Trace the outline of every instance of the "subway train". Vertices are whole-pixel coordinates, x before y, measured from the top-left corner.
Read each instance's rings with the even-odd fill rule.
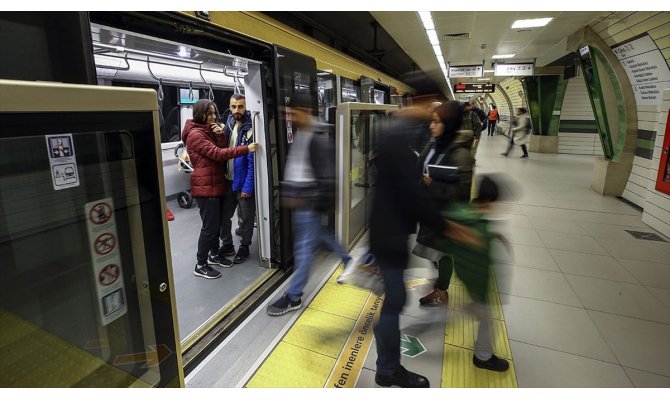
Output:
[[[265,306],[284,290],[294,270],[292,212],[280,205],[280,187],[295,132],[287,112],[295,95],[309,94],[315,117],[328,124],[337,169],[336,209],[320,221],[360,263],[367,264],[366,241],[375,186],[374,149],[391,112],[411,104],[412,86],[258,12],[149,12],[93,11],[9,13],[0,14],[0,30],[15,61],[0,67],[0,142],[8,156],[0,159],[0,387],[373,387],[372,327],[384,298],[335,282],[344,265],[336,255],[325,251],[316,255],[308,288],[310,306],[290,320],[265,316]],[[629,103],[634,90],[617,80],[602,50],[586,31],[570,36],[569,64],[534,66],[534,75],[507,75],[478,91],[453,78],[441,97],[472,102],[486,112],[495,104],[499,119],[491,138],[481,138],[477,168],[485,172],[507,172],[540,187],[552,172],[557,186],[528,194],[524,203],[509,205],[516,263],[506,258],[495,278],[496,351],[516,365],[501,377],[465,371],[464,376],[447,376],[446,367],[469,365],[473,345],[458,332],[471,332],[472,321],[465,319],[456,333],[446,318],[408,310],[402,337],[403,361],[412,364],[435,349],[455,357],[429,378],[445,387],[483,387],[553,386],[550,380],[533,381],[525,354],[560,349],[571,357],[579,351],[547,333],[537,343],[504,323],[523,314],[503,303],[546,301],[557,307],[580,307],[577,320],[592,318],[600,331],[612,308],[588,297],[584,276],[595,277],[596,254],[624,267],[604,279],[645,285],[644,304],[662,311],[622,314],[655,323],[653,343],[668,330],[664,265],[669,258],[667,177],[653,193],[653,163],[670,163],[660,154],[668,97],[656,106]],[[192,275],[201,223],[198,207],[190,192],[190,170],[181,133],[200,98],[216,103],[220,123],[228,120],[231,95],[244,94],[255,143],[254,191],[256,214],[248,259],[221,270],[221,279],[205,280]],[[662,385],[670,379],[668,366],[640,365],[609,341],[610,351],[600,342],[579,355],[619,368],[633,386]],[[532,134],[529,164],[486,164],[485,157],[497,156],[513,135],[514,111],[522,106],[530,110]],[[670,13],[659,12],[647,17],[650,35],[660,46],[670,38]],[[574,300],[558,289],[519,289],[519,276],[531,282],[560,280],[560,288],[577,293]],[[417,290],[430,283],[431,273],[417,273],[406,281],[409,301],[416,303]],[[622,254],[631,230],[661,239]],[[604,46],[618,51],[644,35],[614,33]],[[448,311],[459,317],[467,297],[456,279]],[[592,13],[590,25],[603,26],[618,15]],[[594,180],[574,178],[581,186],[557,174],[577,174],[592,168]],[[589,261],[568,263],[568,251],[589,253]],[[418,322],[423,318],[443,325],[438,334]],[[234,248],[240,247],[237,215],[232,217]],[[599,234],[606,224],[628,228],[623,232]],[[392,13],[371,13],[382,23],[393,18]],[[567,233],[584,235],[580,243],[568,243]],[[569,167],[545,154],[568,157]],[[667,71],[668,46],[659,51]],[[610,32],[611,23],[598,32],[602,36]],[[575,311],[562,309],[557,320]],[[631,300],[630,286],[620,291]],[[642,15],[628,15],[645,23]]]

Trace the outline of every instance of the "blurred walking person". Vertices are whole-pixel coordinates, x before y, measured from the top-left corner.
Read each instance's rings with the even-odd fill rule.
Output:
[[[523,152],[522,158],[528,158],[527,143],[530,141],[531,131],[530,119],[525,108],[521,107],[515,109],[516,118],[510,136],[507,149],[502,155],[507,157],[515,144],[520,145]]]
[[[352,258],[335,238],[334,234],[321,225],[322,214],[335,208],[335,152],[328,138],[328,127],[316,121],[311,112],[311,102],[308,94],[298,93],[293,96],[286,112],[291,121],[294,132],[294,140],[290,147],[280,192],[281,205],[292,209],[294,240],[294,270],[286,293],[267,308],[267,313],[272,316],[279,316],[302,307],[301,298],[309,277],[309,271],[315,255],[321,244],[341,257],[346,266]]]

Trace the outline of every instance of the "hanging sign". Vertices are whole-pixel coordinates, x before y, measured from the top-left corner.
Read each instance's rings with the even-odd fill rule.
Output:
[[[120,255],[118,245],[113,202],[112,198],[106,198],[86,203],[84,213],[86,218],[89,243],[89,251],[91,255],[101,324],[105,326],[127,313],[127,304],[123,280]]]
[[[79,178],[75,150],[72,134],[60,134],[56,135],[46,135],[46,141],[50,165],[50,170],[52,178],[52,182],[55,190],[59,190],[79,186],[80,183]]]
[[[454,84],[454,93],[493,93],[495,90],[495,85],[491,83],[464,83],[460,84]]]
[[[468,65],[464,66],[449,66],[448,71],[448,78],[464,78],[483,77],[483,72],[484,70],[483,65]]]
[[[494,76],[534,76],[534,63],[495,63],[494,72]]]
[[[664,57],[652,39],[648,34],[621,43],[613,46],[612,49],[624,68],[632,86],[635,96],[638,105],[648,105],[655,106],[660,105],[663,95],[663,90],[670,87],[670,71]]]

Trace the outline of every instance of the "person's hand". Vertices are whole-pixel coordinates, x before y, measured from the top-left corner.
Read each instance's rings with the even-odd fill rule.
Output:
[[[241,192],[241,197],[244,198],[248,198],[252,197],[251,195],[244,192]]]
[[[214,133],[214,134],[218,135],[222,134],[223,130],[221,126],[219,124],[213,123],[215,124],[210,125],[211,128]]]
[[[432,179],[429,175],[424,173],[423,176],[423,184],[427,186],[431,185]]]
[[[472,247],[479,248],[484,248],[483,238],[480,233],[473,229],[454,222],[453,221],[445,220],[447,224],[447,229],[444,233],[444,235],[456,241],[461,242]]]
[[[259,148],[259,144],[254,142],[254,143],[249,144],[248,147],[250,152],[255,152]]]

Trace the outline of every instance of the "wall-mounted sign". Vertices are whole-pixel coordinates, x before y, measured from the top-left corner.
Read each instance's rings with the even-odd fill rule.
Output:
[[[664,89],[670,87],[670,71],[664,57],[652,39],[647,33],[642,36],[613,46],[612,49],[624,68],[632,86],[636,99],[638,105],[650,105],[655,106],[660,104],[662,99]]]
[[[495,90],[495,85],[491,83],[464,83],[460,84],[454,84],[454,93],[493,93]]]
[[[466,66],[449,66],[448,71],[448,78],[466,78],[483,77],[483,65],[468,65]]]
[[[494,76],[534,76],[534,63],[496,63],[494,69]]]

